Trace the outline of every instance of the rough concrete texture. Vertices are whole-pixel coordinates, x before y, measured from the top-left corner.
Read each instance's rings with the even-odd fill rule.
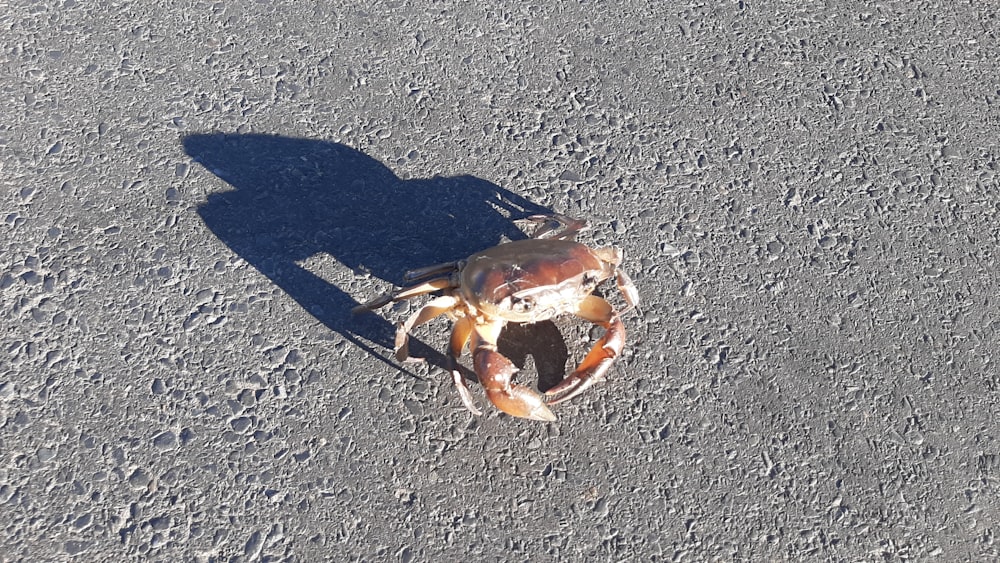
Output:
[[[1000,378],[997,363],[1000,122],[998,8],[992,1],[942,5],[926,2],[529,2],[487,7],[460,2],[107,2],[13,0],[0,9],[2,220],[0,227],[0,560],[382,561],[981,560],[1000,558]],[[548,209],[591,220],[585,243],[621,246],[644,303],[626,318],[628,346],[606,382],[556,409],[556,423],[514,420],[489,407],[474,384],[483,417],[470,416],[441,367],[449,323],[442,319],[417,329],[415,348],[429,363],[401,368],[391,359],[392,329],[415,302],[352,318],[349,307],[400,282],[405,269],[464,256],[520,234],[511,220]],[[533,385],[571,369],[601,332],[573,319],[510,330],[501,344]]]

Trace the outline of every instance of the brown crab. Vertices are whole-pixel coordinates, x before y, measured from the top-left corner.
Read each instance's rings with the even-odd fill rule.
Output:
[[[455,321],[448,353],[451,374],[465,406],[476,415],[480,414],[458,368],[458,358],[470,338],[474,370],[490,401],[502,411],[515,416],[550,422],[556,418],[548,407],[577,396],[602,378],[624,346],[625,330],[619,315],[605,299],[591,294],[599,284],[614,276],[630,310],[638,303],[638,292],[626,273],[618,267],[622,259],[622,251],[613,247],[592,249],[572,239],[586,227],[586,222],[559,215],[543,215],[528,218],[540,225],[531,239],[508,242],[474,254],[465,260],[429,266],[407,272],[403,278],[408,282],[422,282],[378,297],[354,308],[355,313],[376,309],[390,303],[437,291],[443,292],[402,323],[398,324],[395,346],[397,360],[408,360],[407,336],[411,329],[445,313]],[[532,323],[550,319],[565,313],[570,313],[603,327],[606,331],[575,371],[543,395],[530,388],[513,382],[517,367],[497,351],[497,339],[507,322]]]

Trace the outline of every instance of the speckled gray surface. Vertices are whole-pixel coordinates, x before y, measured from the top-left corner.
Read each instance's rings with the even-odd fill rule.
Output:
[[[981,560],[1000,557],[1000,378],[997,365],[1000,114],[998,10],[989,3],[733,2],[711,4],[524,2],[508,8],[450,3],[179,2],[163,8],[136,3],[14,0],[0,9],[0,182],[0,560],[370,561]],[[447,343],[445,320],[416,331],[431,364],[400,370],[388,358],[392,324],[405,316],[407,305],[352,319],[350,306],[398,282],[405,268],[463,256],[516,234],[509,219],[548,208],[591,220],[586,242],[621,246],[644,301],[627,319],[628,349],[605,383],[555,410],[560,420],[547,424],[514,419],[489,408],[481,419],[466,412],[435,356]],[[525,367],[525,381],[573,365],[599,331],[569,321],[512,331],[505,346]]]

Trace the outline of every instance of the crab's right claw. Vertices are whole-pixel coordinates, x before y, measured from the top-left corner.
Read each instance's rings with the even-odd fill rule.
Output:
[[[529,388],[512,382],[513,375],[518,371],[511,361],[490,347],[477,347],[473,355],[475,372],[486,393],[488,399],[500,410],[510,415],[540,421],[555,421],[556,417],[547,406],[540,394]]]

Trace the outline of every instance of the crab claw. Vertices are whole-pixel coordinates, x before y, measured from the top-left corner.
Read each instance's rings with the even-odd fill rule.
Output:
[[[595,383],[604,381],[604,375],[622,351],[625,341],[625,328],[620,318],[603,299],[590,295],[580,306],[578,314],[606,328],[606,333],[594,346],[576,370],[561,382],[546,392],[547,396],[556,398],[549,401],[550,405],[558,404],[581,394]]]
[[[478,378],[486,393],[488,399],[500,410],[513,416],[541,421],[553,421],[557,418],[546,405],[541,395],[530,388],[512,382],[512,378],[518,370],[511,361],[491,347],[481,346],[475,350],[473,356],[474,367]]]

